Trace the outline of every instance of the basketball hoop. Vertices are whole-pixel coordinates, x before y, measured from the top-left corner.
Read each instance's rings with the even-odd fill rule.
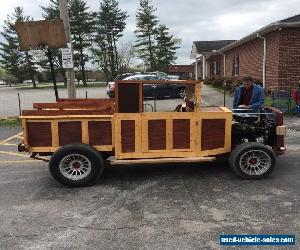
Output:
[[[64,28],[63,21],[60,19],[55,19],[53,20],[32,21],[20,22],[16,22],[16,30],[18,35],[20,46],[21,51],[36,50],[42,50],[50,48],[66,48],[67,46],[66,38]]]
[[[49,46],[42,44],[38,44],[40,45],[29,45],[29,49],[28,53],[33,57],[34,61],[41,61],[46,59],[47,58],[46,51],[48,47]]]

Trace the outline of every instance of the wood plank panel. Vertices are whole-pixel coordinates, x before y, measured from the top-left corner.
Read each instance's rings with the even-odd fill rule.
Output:
[[[162,150],[166,149],[166,120],[149,120],[148,123],[148,146],[149,150]]]
[[[133,120],[121,120],[121,147],[122,153],[136,152],[135,151],[135,121]]]
[[[71,122],[58,122],[59,134],[59,145],[62,146],[71,143],[80,142],[81,144],[82,140],[82,131],[81,122],[79,121],[75,121]]]
[[[65,98],[61,98],[57,100],[57,103],[66,102],[66,103],[71,102],[101,102],[99,103],[108,102],[113,102],[116,100],[113,98],[86,98],[88,99],[84,98],[79,98],[73,99]]]
[[[117,96],[116,95],[117,101],[116,113],[139,113],[140,111],[139,89],[139,85],[138,83],[132,84],[123,83],[121,84],[117,84],[118,91],[116,92]]]
[[[190,147],[190,120],[188,119],[174,119],[173,122],[173,148],[176,149],[189,149]]]
[[[59,142],[58,129],[58,122],[54,120],[55,121],[51,121],[51,129],[52,143],[52,147],[56,147],[59,146]]]
[[[90,145],[94,146],[95,145],[112,145],[112,125],[110,121],[90,121],[88,122],[89,136],[89,141]]]
[[[50,147],[52,144],[51,127],[51,123],[49,122],[27,122],[27,128],[28,140],[28,144],[32,147],[41,147],[46,146]]]
[[[81,121],[82,137],[82,143],[86,144],[90,144],[89,141],[89,133],[88,124],[88,120],[83,120]]]
[[[114,106],[114,102],[110,100],[111,101],[107,101],[89,102],[68,102],[48,103],[33,103],[33,108],[39,110],[48,109],[73,110],[80,109],[87,110],[102,110],[108,108],[113,108]]]
[[[225,144],[225,119],[202,119],[201,136],[201,149],[202,151],[207,150],[211,150],[220,148],[224,148]]]
[[[67,115],[110,115],[114,113],[114,110],[111,108],[103,108],[105,109],[91,110],[23,110],[22,112],[22,116],[57,116],[62,115],[60,116]]]

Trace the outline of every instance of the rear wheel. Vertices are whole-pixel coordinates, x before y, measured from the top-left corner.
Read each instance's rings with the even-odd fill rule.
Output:
[[[246,179],[258,179],[263,178],[269,175],[273,170],[276,164],[276,156],[274,152],[271,147],[264,145],[260,143],[253,142],[244,143],[239,145],[232,151],[229,159],[229,163],[234,172],[239,176]]]
[[[72,186],[88,186],[94,184],[100,177],[103,171],[104,167],[104,162],[102,156],[93,148],[88,145],[83,144],[79,143],[72,143],[64,146],[58,149],[52,156],[49,163],[49,169],[52,176],[59,182],[65,185]]]

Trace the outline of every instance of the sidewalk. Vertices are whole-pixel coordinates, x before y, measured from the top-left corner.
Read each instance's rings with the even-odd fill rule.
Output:
[[[208,85],[203,85],[202,90],[201,97],[202,95],[202,103],[206,104],[204,105],[207,106],[224,106],[224,95],[223,91],[219,90],[216,89]],[[225,99],[225,106],[230,109],[232,108],[232,105],[233,97],[228,94],[228,92],[226,92]]]

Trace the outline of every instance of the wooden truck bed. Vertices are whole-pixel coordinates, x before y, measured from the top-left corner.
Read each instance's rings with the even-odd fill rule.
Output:
[[[23,130],[23,143],[28,146],[26,149],[31,152],[37,153],[54,152],[61,146],[75,142],[80,142],[91,145],[100,151],[113,151],[113,137],[112,128],[113,130],[112,120],[114,109],[114,99],[78,99],[76,100],[63,100],[57,103],[34,103],[33,106],[34,110],[24,110],[21,115]]]

